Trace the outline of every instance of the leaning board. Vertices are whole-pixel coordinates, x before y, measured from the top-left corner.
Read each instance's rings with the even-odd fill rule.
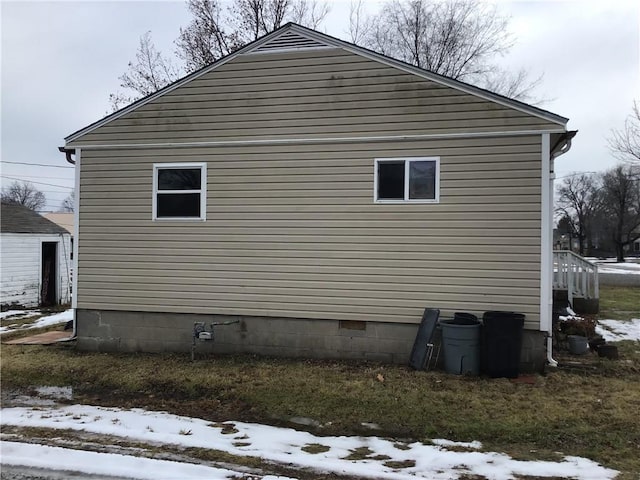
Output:
[[[425,309],[411,353],[409,365],[412,368],[416,370],[421,370],[425,368],[429,350],[428,346],[431,342],[438,320],[440,312],[440,309],[430,309]]]

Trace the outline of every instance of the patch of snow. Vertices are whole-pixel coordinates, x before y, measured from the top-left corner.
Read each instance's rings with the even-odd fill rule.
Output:
[[[53,325],[65,323],[73,319],[73,309],[69,309],[65,311],[55,314],[42,317],[30,324],[26,324],[14,329],[10,329],[9,325],[0,327],[0,334],[10,331],[23,330],[27,330],[36,328],[40,328]],[[41,313],[39,312],[28,315],[31,316],[39,315]]]
[[[445,447],[460,447],[474,449],[478,449],[482,448],[482,443],[478,441],[468,442],[457,442],[445,439],[432,439],[431,441],[433,444]]]
[[[4,312],[0,312],[0,320],[8,319],[6,317],[16,317],[15,319],[21,319],[28,318],[33,316],[40,315],[40,311],[36,310],[8,310]],[[7,320],[15,320],[11,318]]]
[[[629,321],[625,321],[607,319],[603,320],[599,320],[596,329],[596,333],[600,335],[608,342],[615,342],[625,340],[633,340],[640,341],[640,319],[632,319]]]
[[[52,325],[61,323],[65,323],[73,319],[73,309],[68,309],[66,311],[51,315],[43,317],[34,322],[31,327],[34,328],[38,328]]]
[[[565,457],[561,462],[515,460],[503,453],[472,451],[450,451],[447,446],[464,446],[475,449],[482,447],[479,442],[450,442],[436,439],[437,445],[416,442],[399,447],[395,441],[376,437],[318,436],[294,429],[239,422],[210,423],[205,420],[137,409],[128,410],[82,405],[75,405],[56,408],[27,408],[23,407],[5,408],[1,410],[2,425],[76,430],[131,439],[138,441],[222,450],[234,455],[264,458],[264,460],[324,472],[382,479],[413,480],[417,478],[440,479],[455,479],[464,476],[477,475],[498,480],[512,479],[515,475],[544,477],[548,476],[589,480],[613,479],[619,472],[603,467],[588,459],[577,457]],[[352,450],[367,447],[374,453],[362,460],[346,460]],[[308,444],[319,444],[329,447],[328,451],[314,454],[302,450]],[[385,465],[386,461],[407,462],[407,468],[395,468]],[[377,455],[387,455],[388,460],[374,460]]]
[[[613,268],[600,268],[598,269],[599,273],[612,274],[621,274],[640,275],[640,269],[633,269]]]
[[[210,479],[215,480],[236,477],[241,473],[230,470],[180,462],[153,459],[109,453],[102,453],[55,447],[22,443],[1,441],[0,445],[3,464],[36,468],[81,472],[94,475],[117,476],[141,480]]]
[[[361,424],[362,426],[371,430],[380,430],[381,428],[379,425],[373,422],[362,422]]]
[[[50,398],[60,399],[65,400],[71,400],[73,397],[73,389],[70,387],[44,386],[41,386],[35,388],[35,389],[39,396]]]
[[[630,274],[635,275],[640,275],[640,263],[629,262],[624,262],[618,263],[614,261],[597,261],[598,271],[601,273]]]

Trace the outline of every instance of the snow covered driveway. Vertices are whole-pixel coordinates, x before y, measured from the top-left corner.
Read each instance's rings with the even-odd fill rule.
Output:
[[[7,408],[1,410],[2,425],[66,429],[119,437],[139,442],[221,450],[237,456],[261,458],[268,462],[285,464],[293,468],[307,468],[323,472],[382,479],[455,479],[465,475],[477,475],[492,479],[513,479],[516,475],[601,480],[614,478],[617,472],[581,457],[565,457],[560,461],[529,461],[515,460],[503,453],[481,451],[482,446],[479,442],[463,443],[435,440],[428,444],[418,442],[408,443],[377,437],[316,436],[307,432],[256,424],[237,422],[212,423],[205,420],[137,409],[129,410],[81,405],[63,407]],[[72,469],[89,473],[121,475],[139,479],[155,478],[228,478],[239,473],[231,470],[156,460],[121,455],[90,452],[2,441],[2,464],[56,469]],[[106,465],[107,471],[99,470],[99,465]],[[361,455],[350,458],[356,451]],[[102,455],[117,455],[108,458]]]

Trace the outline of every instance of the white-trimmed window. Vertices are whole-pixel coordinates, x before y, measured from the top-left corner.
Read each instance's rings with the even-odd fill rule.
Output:
[[[440,157],[410,157],[408,158],[383,158],[375,159],[374,192],[374,201],[381,203],[413,202],[420,203],[439,203],[439,171]]]
[[[153,165],[153,220],[206,220],[206,184],[207,178],[206,163],[161,163]]]

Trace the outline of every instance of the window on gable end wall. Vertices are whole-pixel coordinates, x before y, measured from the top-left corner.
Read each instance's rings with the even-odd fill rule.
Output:
[[[375,159],[374,189],[374,201],[378,203],[435,203],[439,203],[440,157],[408,157],[406,158],[381,158]]]
[[[207,175],[205,163],[161,163],[153,165],[153,220],[206,220],[206,189]]]

